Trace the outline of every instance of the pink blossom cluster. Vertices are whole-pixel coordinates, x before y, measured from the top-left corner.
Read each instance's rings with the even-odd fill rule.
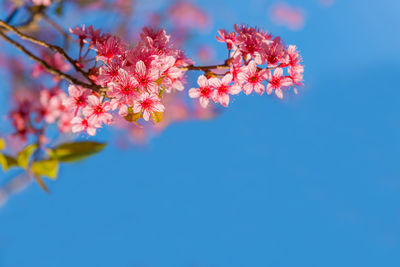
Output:
[[[107,89],[104,93],[95,92],[72,84],[69,88],[69,97],[67,104],[76,116],[72,121],[73,125],[72,132],[86,131],[90,136],[95,134],[95,129],[99,128],[104,124],[112,124],[115,110],[120,116],[124,117],[132,113],[147,121],[152,120],[157,122],[157,113],[164,113],[165,107],[162,103],[163,94],[184,90],[184,71],[180,68],[192,63],[184,56],[183,52],[169,44],[169,37],[164,30],[153,30],[145,27],[140,35],[140,40],[136,46],[131,48],[118,37],[107,34],[102,34],[91,27],[87,29],[83,26],[70,31],[77,36],[82,47],[87,42],[89,49],[96,51],[96,64],[101,66],[91,68],[91,78],[99,85]]]
[[[283,98],[283,90],[292,87],[296,93],[296,86],[302,85],[304,68],[301,64],[302,59],[294,45],[285,46],[279,37],[274,38],[266,32],[255,28],[235,25],[235,32],[228,32],[224,30],[220,30],[217,40],[226,44],[230,54],[231,58],[226,61],[229,70],[222,74],[217,75],[213,74],[209,75],[203,75],[198,78],[198,88],[193,88],[188,91],[191,98],[199,98],[200,104],[205,108],[211,100],[224,106],[228,106],[230,100],[230,96],[243,92],[248,95],[254,91],[261,96],[266,90],[267,94],[275,93],[277,97]]]
[[[29,110],[18,110],[12,114],[15,128],[23,135],[32,131],[28,122],[32,113],[36,113],[36,120],[49,124],[57,122],[60,132],[83,132],[93,136],[104,125],[111,125],[121,117],[135,123],[139,118],[159,124],[167,106],[174,102],[165,100],[166,96],[184,90],[185,74],[188,69],[200,70],[205,73],[197,78],[198,87],[190,89],[188,93],[190,98],[198,98],[201,107],[206,108],[211,102],[218,103],[225,107],[229,105],[232,96],[244,92],[247,96],[254,91],[261,96],[264,92],[283,98],[283,91],[292,87],[296,93],[296,86],[302,85],[304,68],[301,63],[301,57],[294,45],[285,46],[279,37],[274,38],[268,33],[256,28],[235,25],[235,32],[220,30],[217,40],[226,44],[230,56],[224,64],[215,66],[194,67],[191,61],[185,57],[184,53],[170,44],[170,38],[164,30],[153,30],[145,27],[140,35],[140,41],[133,47],[116,36],[102,33],[91,26],[87,28],[84,26],[69,30],[77,37],[80,49],[77,65],[86,73],[97,88],[87,88],[73,84],[69,85],[67,95],[57,86],[49,90],[40,90],[40,100],[38,104],[22,104],[17,107]],[[67,71],[69,67],[58,53],[45,58],[49,65],[62,71]],[[32,77],[37,77],[44,72],[42,68],[35,66]],[[87,58],[91,53],[95,56],[92,63]]]
[[[145,27],[141,34],[139,43],[132,48],[118,37],[106,34],[102,34],[91,27],[87,29],[83,27],[70,30],[78,37],[81,47],[87,42],[89,49],[96,51],[96,63],[101,67],[94,67],[90,69],[92,79],[99,85],[107,89],[105,93],[96,92],[77,86],[71,85],[69,89],[69,98],[66,105],[76,116],[72,121],[73,125],[72,132],[79,132],[84,131],[93,136],[103,124],[112,124],[116,112],[123,117],[134,114],[136,118],[142,118],[147,121],[159,122],[157,115],[165,111],[165,106],[162,101],[164,93],[184,90],[184,74],[191,62],[184,56],[182,52],[169,44],[169,37],[164,30],[152,30]],[[295,46],[285,46],[279,37],[274,38],[268,33],[256,28],[235,25],[235,32],[220,31],[217,40],[226,44],[229,51],[230,57],[224,64],[214,68],[204,69],[205,75],[201,75],[198,79],[199,87],[190,89],[188,94],[192,98],[199,98],[200,105],[205,108],[212,101],[228,107],[231,96],[243,91],[247,96],[254,91],[260,95],[266,91],[268,95],[274,92],[277,97],[283,98],[283,90],[292,87],[296,93],[296,86],[302,84],[304,68],[301,64],[301,58]],[[222,69],[226,69],[223,73],[217,72]]]
[[[53,54],[47,53],[43,50],[41,52],[41,56],[44,61],[49,65],[54,68],[62,72],[66,72],[70,70],[72,66],[65,62],[66,61],[62,58],[61,54],[57,53]],[[35,64],[32,70],[31,75],[32,78],[37,78],[42,75],[47,73],[47,72],[43,66],[38,64]],[[53,82],[57,82],[61,79],[57,76],[53,76]]]
[[[23,90],[19,93],[15,94],[15,108],[9,112],[9,116],[11,119],[12,124],[15,129],[14,135],[25,141],[28,134],[39,134],[40,130],[44,124],[50,124],[57,123],[59,131],[63,133],[71,132],[71,124],[72,114],[68,112],[64,104],[68,96],[58,87],[56,86],[49,89],[45,88],[41,88],[37,90]]]

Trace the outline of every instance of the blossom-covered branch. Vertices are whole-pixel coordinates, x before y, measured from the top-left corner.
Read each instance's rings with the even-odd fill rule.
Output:
[[[60,37],[64,37],[64,48],[54,44],[57,40],[25,32],[25,28],[9,24],[15,15],[11,14],[6,20],[0,20],[0,37],[21,51],[36,63],[32,64],[9,64],[13,74],[13,105],[8,115],[13,129],[12,136],[27,145],[14,156],[0,152],[0,163],[4,169],[15,166],[21,167],[45,189],[41,176],[56,177],[59,162],[77,160],[100,151],[105,144],[88,141],[54,145],[46,137],[46,132],[54,125],[61,136],[76,134],[95,136],[104,125],[122,126],[141,137],[147,134],[146,129],[161,131],[169,122],[191,118],[209,118],[215,115],[216,106],[228,107],[232,98],[242,92],[247,96],[252,93],[274,95],[280,99],[291,89],[297,94],[297,87],[302,85],[304,68],[296,46],[284,44],[280,37],[274,37],[267,31],[245,25],[234,25],[234,31],[219,30],[216,39],[227,47],[227,56],[221,64],[200,66],[194,64],[194,60],[187,56],[182,45],[182,36],[191,36],[187,33],[175,38],[174,34],[182,33],[182,27],[186,26],[184,22],[192,17],[198,17],[200,21],[207,21],[198,9],[185,1],[178,1],[171,9],[174,23],[183,24],[170,34],[164,28],[144,27],[138,35],[126,38],[135,42],[127,42],[119,35],[109,34],[91,26],[83,25],[65,30],[45,13],[53,2],[49,0],[26,0],[31,19],[37,18],[44,19]],[[190,70],[198,74],[196,86],[190,86],[187,74]],[[13,34],[27,42],[23,44],[9,36]],[[74,48],[76,59],[66,53]],[[183,21],[179,16],[180,12],[185,15]],[[72,39],[76,39],[75,43],[68,43]],[[44,76],[52,79],[38,79]],[[24,70],[29,70],[29,74],[24,74]],[[198,100],[189,102],[190,98]],[[73,68],[76,73],[69,72]]]

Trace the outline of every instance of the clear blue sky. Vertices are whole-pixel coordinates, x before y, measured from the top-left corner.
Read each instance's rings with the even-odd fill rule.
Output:
[[[13,198],[0,211],[0,266],[9,267],[131,266],[212,267],[216,266],[327,267],[381,266],[400,267],[400,89],[398,80],[400,73],[400,2],[395,0],[337,1],[331,8],[323,9],[314,1],[291,1],[303,6],[307,13],[307,21],[304,30],[294,32],[272,25],[267,16],[268,1],[234,1],[224,8],[228,1],[203,0],[198,2],[215,17],[214,30],[242,22],[267,28],[290,43],[297,44],[303,55],[306,67],[306,85],[297,96],[291,96],[282,101],[266,96],[238,96],[229,109],[213,121],[178,123],[169,128],[147,148],[122,151],[111,145],[101,154],[83,162],[62,167],[58,182],[50,183],[52,194],[47,196],[35,185]],[[223,48],[213,40],[213,30],[203,41]]]

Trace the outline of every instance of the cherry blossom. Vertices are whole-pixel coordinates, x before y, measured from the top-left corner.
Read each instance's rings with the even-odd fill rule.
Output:
[[[68,88],[69,97],[65,99],[64,103],[63,103],[68,109],[73,110],[74,110],[75,115],[77,113],[80,108],[85,108],[88,103],[88,97],[91,93],[91,91],[80,86],[74,85],[70,85]]]
[[[100,128],[100,125],[98,123],[96,124],[85,118],[78,117],[74,117],[71,121],[72,127],[72,132],[74,133],[85,132],[89,135],[92,136],[96,135],[96,132],[97,128]]]
[[[209,81],[204,75],[200,75],[197,81],[199,88],[191,88],[189,91],[189,96],[192,98],[199,98],[200,105],[204,108],[208,107],[210,97],[211,97],[213,90],[213,89],[209,83]]]
[[[52,54],[47,53],[42,51],[42,56],[44,60],[48,64],[52,67],[60,71],[65,72],[71,69],[70,65],[64,61],[63,57],[58,53]],[[31,73],[32,78],[37,78],[41,75],[47,73],[47,72],[43,66],[36,63]],[[54,77],[54,80],[57,81],[60,79],[58,77]]]
[[[234,32],[229,33],[225,30],[224,29],[220,29],[218,32],[218,34],[221,36],[216,36],[216,38],[219,42],[226,43],[227,47],[228,50],[230,51],[233,47],[235,43],[236,39],[236,33]]]
[[[96,59],[105,62],[110,62],[114,57],[119,55],[123,49],[123,45],[124,46],[119,38],[114,36],[110,36],[104,41],[98,41],[96,44],[98,52]]]
[[[138,98],[139,94],[138,89],[137,91],[138,84],[137,80],[132,76],[125,70],[124,69],[119,69],[118,74],[118,75],[115,80],[116,81],[109,84],[110,88],[108,92],[108,96],[113,98],[117,98],[119,102],[129,103],[133,103],[132,102],[134,98]]]
[[[90,95],[89,97],[88,95],[88,104],[83,110],[83,115],[87,118],[90,123],[90,124],[94,125],[98,123],[111,124],[113,118],[112,114],[108,113],[109,110],[110,112],[111,106],[110,102],[106,101],[103,102],[104,98],[103,96],[99,97],[94,95]]]
[[[144,63],[143,61],[139,61],[136,63],[135,72],[135,77],[138,83],[138,87],[141,92],[145,92],[158,93],[159,91],[159,85],[155,82],[159,77],[159,75],[157,69],[153,68],[148,69]]]
[[[212,99],[216,102],[218,102],[226,108],[229,104],[230,96],[228,95],[234,95],[238,94],[241,90],[241,87],[238,85],[230,85],[232,81],[233,77],[230,73],[226,75],[221,79],[217,78],[212,78],[209,80],[209,84],[216,89],[211,94]]]
[[[134,102],[133,108],[133,112],[136,113],[142,112],[143,116],[143,118],[147,121],[149,120],[152,113],[157,112],[163,112],[165,109],[164,105],[161,102],[157,95],[146,93],[145,93],[141,95],[140,99]]]
[[[281,68],[277,68],[273,73],[273,74],[268,85],[267,86],[267,93],[270,94],[271,94],[274,89],[275,91],[275,93],[278,98],[283,98],[283,94],[281,88],[282,87],[286,87],[292,85],[292,82],[290,78],[283,76],[283,69]]]
[[[252,61],[248,64],[247,69],[248,73],[241,73],[239,79],[240,80],[245,83],[243,89],[246,95],[249,95],[253,90],[260,95],[264,94],[265,88],[265,87],[263,83],[262,83],[264,79],[268,79],[268,71],[264,69],[265,70],[259,70],[257,69],[257,65],[255,61]]]
[[[143,28],[136,45],[132,46],[116,36],[96,30],[91,26],[82,25],[69,30],[78,38],[80,49],[77,67],[87,70],[88,78],[95,84],[96,89],[90,84],[86,87],[70,83],[67,96],[61,89],[39,90],[40,100],[39,105],[26,105],[14,110],[12,114],[13,124],[19,135],[25,136],[38,130],[30,126],[30,113],[37,113],[36,120],[48,123],[57,123],[61,132],[85,132],[93,136],[103,123],[109,125],[120,117],[127,119],[132,112],[136,114],[134,122],[141,118],[147,121],[151,118],[158,123],[161,113],[167,112],[164,118],[169,118],[168,109],[174,110],[170,103],[164,104],[164,100],[185,89],[187,70],[200,70],[205,73],[197,78],[198,88],[191,88],[188,92],[189,98],[199,98],[199,106],[213,110],[214,103],[225,107],[229,105],[231,96],[244,92],[247,96],[254,91],[261,96],[267,87],[268,95],[274,91],[279,98],[283,97],[282,88],[292,87],[297,92],[296,86],[302,85],[304,69],[301,57],[295,45],[285,46],[279,37],[274,37],[266,31],[245,25],[234,25],[234,31],[218,30],[217,41],[227,44],[228,58],[219,66],[193,67],[193,61],[186,56],[183,50],[179,50],[170,42],[171,38],[164,29]],[[42,54],[49,65],[61,71],[70,70],[71,65],[66,63],[60,54]],[[32,77],[37,77],[46,70],[37,64],[32,73]],[[86,58],[90,51],[95,54],[95,64],[90,67]],[[272,76],[269,70],[274,70]],[[283,75],[284,70],[288,75]]]

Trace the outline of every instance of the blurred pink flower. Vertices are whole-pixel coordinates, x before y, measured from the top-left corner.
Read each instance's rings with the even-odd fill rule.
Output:
[[[271,19],[275,24],[284,26],[294,31],[299,30],[303,28],[305,23],[305,18],[304,11],[300,8],[296,7],[292,7],[286,3],[284,2],[280,2],[282,3],[277,3],[271,6],[270,11]]]
[[[208,28],[211,24],[211,20],[207,14],[202,10],[194,4],[188,1],[179,0],[167,11],[171,20],[176,26],[180,28],[191,29],[204,29]]]

